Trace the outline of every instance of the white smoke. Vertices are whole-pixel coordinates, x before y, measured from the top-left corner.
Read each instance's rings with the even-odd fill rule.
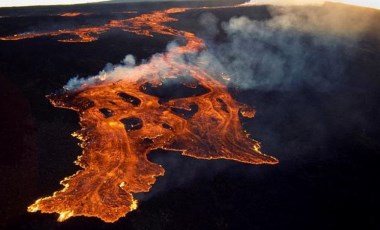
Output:
[[[92,85],[110,82],[115,82],[121,80],[129,82],[135,82],[139,79],[143,77],[148,77],[154,75],[157,77],[162,78],[168,77],[168,73],[172,70],[172,64],[184,62],[183,56],[174,51],[178,45],[174,42],[168,44],[166,52],[161,54],[156,54],[152,56],[149,60],[142,60],[142,63],[140,65],[136,65],[136,60],[133,55],[129,54],[122,60],[120,64],[115,64],[108,63],[98,75],[84,78],[81,78],[77,76],[69,80],[67,84],[63,88],[66,90],[73,91],[80,90]]]
[[[120,80],[133,82],[142,77],[153,75],[165,78],[169,75],[173,63],[185,62],[201,67],[217,77],[224,73],[229,74],[231,86],[246,89],[269,89],[285,90],[304,85],[313,86],[322,90],[326,90],[339,84],[339,78],[344,72],[352,51],[361,37],[368,29],[368,25],[374,24],[371,20],[371,15],[349,8],[328,6],[293,7],[275,6],[268,8],[271,15],[271,19],[261,20],[256,20],[245,17],[232,18],[227,22],[220,23],[218,18],[209,13],[203,14],[199,22],[205,28],[201,35],[206,40],[207,50],[200,53],[184,56],[172,51],[177,47],[176,43],[169,43],[166,53],[154,55],[149,61],[142,61],[141,65],[136,65],[136,59],[131,55],[127,55],[121,63],[117,65],[108,64],[98,75],[87,78],[76,77],[70,80],[64,88],[68,90],[82,89],[89,85]],[[220,32],[220,27],[227,36],[226,42],[220,43],[215,43],[212,38]]]
[[[247,2],[242,4],[247,6],[252,5],[320,5],[324,3],[325,2],[335,2],[353,5],[367,7],[376,9],[380,9],[380,1],[378,0],[332,0],[328,1],[318,0],[251,0]]]
[[[134,67],[136,65],[136,61],[134,56],[129,54],[129,55],[126,56],[122,62],[123,63],[127,66],[130,67]]]
[[[322,91],[332,89],[339,85],[351,57],[355,55],[355,48],[362,37],[369,29],[369,25],[376,24],[370,14],[364,15],[362,11],[345,7],[323,6],[297,7],[268,7],[272,18],[268,20],[256,20],[245,17],[235,17],[226,22],[221,23],[221,28],[227,37],[225,43],[215,43],[211,37],[214,29],[206,33],[208,52],[201,57],[206,69],[217,72],[227,72],[231,78],[230,85],[236,87],[245,89],[286,90],[304,86],[312,87]],[[209,15],[201,17],[201,24],[206,25],[205,30],[216,27],[209,25],[219,20]]]
[[[169,44],[166,53],[154,55],[150,60],[142,61],[141,65],[136,65],[137,61],[132,55],[128,55],[117,65],[108,64],[98,75],[87,78],[72,78],[64,88],[71,90],[83,89],[88,85],[119,80],[135,82],[141,77],[148,77],[153,74],[167,77],[172,67],[171,63],[184,63],[195,65],[206,70],[216,77],[223,73],[228,73],[231,86],[246,89],[279,91],[284,90],[293,90],[306,85],[318,90],[331,90],[339,86],[351,55],[362,35],[368,31],[368,24],[375,24],[370,20],[370,15],[364,14],[360,11],[347,11],[347,8],[317,6],[305,7],[269,7],[270,19],[258,20],[246,17],[235,17],[225,22],[221,22],[216,16],[210,13],[203,14],[200,19],[200,24],[205,27],[201,34],[206,41],[207,50],[185,57],[172,51],[178,46],[174,43]],[[153,192],[146,195],[144,200],[171,186],[177,187],[189,182],[198,175],[202,174],[213,175],[213,173],[226,167],[217,165],[212,169],[204,164],[186,166],[172,158],[167,165],[175,172],[170,175],[153,187]],[[321,130],[312,132],[316,137],[311,139],[322,142],[325,129],[313,123],[314,130]],[[225,33],[225,42],[215,43],[214,37]],[[183,170],[193,174],[177,176],[184,168],[194,169],[195,166],[197,170]]]

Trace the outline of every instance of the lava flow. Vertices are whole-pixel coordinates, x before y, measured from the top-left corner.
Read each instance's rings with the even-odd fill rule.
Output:
[[[58,14],[58,16],[67,17],[75,17],[80,16],[91,15],[87,13],[73,12],[68,12],[66,13]]]
[[[239,116],[253,117],[255,113],[254,109],[235,101],[229,93],[226,86],[194,63],[178,61],[178,56],[197,53],[205,48],[202,40],[191,33],[171,28],[163,23],[177,20],[168,15],[185,11],[188,9],[170,9],[141,15],[132,19],[113,21],[101,28],[94,30],[103,32],[111,28],[118,28],[141,35],[152,36],[156,33],[180,37],[186,41],[185,45],[170,49],[167,53],[157,56],[147,63],[131,68],[125,77],[117,80],[99,77],[91,83],[82,85],[74,90],[66,90],[62,93],[49,95],[49,99],[54,106],[74,110],[79,113],[81,129],[72,135],[82,141],[83,153],[75,163],[84,168],[60,182],[64,187],[61,191],[55,192],[52,196],[39,199],[27,209],[31,212],[59,213],[58,221],[63,221],[72,216],[95,216],[106,222],[114,222],[136,208],[137,204],[132,193],[148,192],[158,176],[164,175],[164,168],[147,160],[147,156],[151,150],[158,149],[181,151],[184,155],[202,159],[227,159],[252,164],[276,164],[278,160],[261,152],[259,142],[250,139],[241,126]],[[179,81],[185,95],[162,99],[158,90],[169,80]],[[80,33],[72,30],[86,41],[88,41]]]
[[[124,31],[152,37],[152,33],[157,33],[174,36],[182,36],[184,32],[178,31],[162,24],[163,23],[176,21],[176,19],[168,16],[169,14],[185,12],[188,9],[182,8],[173,8],[165,11],[157,11],[147,14],[143,14],[133,18],[122,20],[112,20],[107,24],[97,27],[84,27],[72,29],[62,29],[54,31],[44,32],[27,32],[4,37],[0,37],[0,40],[20,40],[33,38],[47,36],[55,36],[70,35],[74,37],[59,39],[60,42],[92,42],[98,39],[99,35],[113,29],[120,29]]]

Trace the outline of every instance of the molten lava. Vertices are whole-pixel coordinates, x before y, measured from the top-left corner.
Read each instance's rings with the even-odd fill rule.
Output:
[[[180,13],[188,10],[184,8],[174,8],[164,11],[157,11],[150,13],[141,15],[130,19],[120,20],[112,20],[108,23],[102,26],[96,27],[83,27],[75,29],[61,29],[56,31],[44,32],[27,32],[10,36],[0,37],[0,40],[20,40],[46,36],[54,36],[71,35],[75,37],[71,38],[58,40],[61,42],[92,42],[98,39],[99,35],[113,29],[120,29],[127,32],[135,33],[139,35],[143,35],[153,37],[152,33],[156,33],[173,36],[184,36],[184,32],[175,30],[170,27],[163,24],[162,23],[178,21],[177,19],[170,17],[169,14]]]
[[[69,32],[78,36],[77,42],[87,42],[97,39],[94,35],[105,32],[111,28],[118,28],[141,35],[151,36],[155,33],[184,38],[187,44],[174,48],[148,63],[135,67],[133,73],[118,81],[114,81],[101,79],[94,84],[82,85],[78,90],[47,96],[54,106],[74,110],[79,113],[81,129],[72,135],[82,141],[83,153],[75,163],[84,168],[60,182],[65,187],[49,197],[41,198],[27,209],[31,212],[40,211],[44,213],[59,213],[58,221],[63,221],[72,216],[95,216],[106,222],[113,222],[138,207],[132,193],[148,192],[158,176],[164,175],[164,168],[147,160],[147,156],[151,150],[158,149],[181,151],[184,155],[202,159],[227,159],[252,164],[276,164],[278,160],[262,153],[258,142],[249,138],[240,124],[239,115],[251,118],[256,114],[254,109],[235,101],[229,93],[226,86],[195,64],[178,61],[175,57],[186,54],[195,54],[205,48],[202,40],[191,33],[171,28],[163,23],[177,20],[168,15],[185,11],[188,9],[170,9],[141,15],[131,19],[112,21],[103,27],[95,28],[85,28],[60,32],[40,34],[30,34],[29,37],[48,35],[54,36]],[[194,93],[186,97],[173,97],[162,101],[156,92],[168,79],[177,80],[186,75],[190,80],[181,81],[182,86],[190,90],[202,88],[202,92]],[[165,62],[165,71],[155,68]]]
[[[83,15],[89,15],[88,13],[72,12],[68,12],[66,13],[58,14],[59,16],[66,17],[75,17]]]

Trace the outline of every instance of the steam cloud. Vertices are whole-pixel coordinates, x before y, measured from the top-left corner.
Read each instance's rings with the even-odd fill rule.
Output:
[[[208,52],[202,54],[203,63],[208,62],[205,68],[210,70],[226,71],[231,77],[231,85],[246,89],[285,90],[304,85],[312,86],[318,89],[327,90],[337,86],[348,62],[349,58],[353,55],[352,50],[368,28],[370,17],[365,17],[359,12],[347,13],[344,8],[314,7],[270,7],[271,19],[266,21],[250,19],[246,16],[231,19],[227,22],[222,22],[221,27],[226,36],[226,42],[220,44],[213,42],[213,38],[219,33],[216,28],[217,18],[210,14],[206,14],[201,17],[200,24],[205,25],[205,37],[209,48]]]
[[[156,54],[149,60],[142,61],[141,65],[136,65],[136,59],[131,55],[127,55],[123,61],[117,65],[108,64],[98,75],[84,79],[78,77],[71,79],[65,87],[68,90],[76,90],[99,82],[120,80],[129,81],[135,81],[134,76],[147,76],[158,73],[164,77],[170,68],[170,62],[186,62],[197,65],[217,76],[226,72],[230,77],[229,86],[245,89],[283,91],[292,90],[307,86],[322,91],[328,91],[339,87],[351,56],[355,55],[353,49],[368,29],[370,22],[370,16],[355,11],[347,13],[346,8],[336,8],[332,6],[289,7],[273,6],[268,8],[271,16],[269,20],[257,20],[246,17],[235,17],[222,23],[214,14],[206,13],[199,18],[199,23],[205,27],[201,34],[205,41],[208,49],[200,53],[186,56],[175,54],[172,50],[176,43],[169,44],[164,59],[164,54]],[[177,187],[184,184],[184,177],[187,183],[201,174],[214,175],[219,171],[225,169],[228,165],[216,166],[212,171],[203,164],[191,165],[190,170],[182,170],[187,167],[175,159],[165,163],[175,172],[158,181],[158,185],[154,186],[152,191],[141,198],[146,199],[171,186]],[[215,37],[224,34],[224,42],[215,42]],[[182,175],[189,172],[194,172],[186,176]],[[159,156],[158,160],[162,161]]]
[[[343,73],[352,49],[368,29],[371,17],[364,15],[359,11],[347,13],[347,9],[338,7],[313,6],[307,7],[284,7],[274,6],[269,8],[271,19],[267,20],[257,20],[246,17],[232,18],[227,22],[221,22],[212,14],[207,14],[202,15],[199,22],[205,28],[201,35],[205,38],[208,49],[199,54],[185,57],[171,52],[172,48],[176,46],[174,42],[168,45],[165,59],[163,54],[156,54],[149,60],[144,60],[141,65],[136,66],[136,61],[132,55],[127,55],[121,64],[115,65],[109,64],[96,76],[88,78],[80,78],[76,77],[70,80],[64,88],[68,90],[73,90],[104,81],[115,81],[120,80],[135,81],[132,76],[150,75],[155,68],[163,77],[169,68],[170,62],[188,62],[201,66],[215,75],[226,73],[231,77],[230,86],[246,89],[272,89],[285,90],[304,85],[313,86],[322,90],[328,89],[339,84],[339,78]],[[226,42],[220,43],[215,43],[213,38],[222,32],[226,35]],[[293,4],[300,1],[289,1]],[[311,1],[315,3],[320,1]]]

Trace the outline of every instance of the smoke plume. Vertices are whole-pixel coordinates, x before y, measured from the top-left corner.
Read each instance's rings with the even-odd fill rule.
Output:
[[[207,50],[197,55],[185,56],[171,51],[178,45],[174,42],[169,44],[165,54],[156,54],[149,60],[143,60],[140,65],[136,66],[136,61],[132,55],[128,55],[120,64],[115,65],[109,64],[96,76],[88,78],[72,78],[65,87],[69,91],[106,81],[115,81],[119,80],[134,81],[133,76],[149,75],[158,70],[161,75],[165,76],[170,68],[170,63],[177,62],[189,62],[202,67],[215,75],[225,74],[229,75],[231,86],[246,89],[273,89],[284,90],[304,85],[313,86],[318,89],[325,90],[339,85],[339,79],[344,72],[350,56],[354,55],[356,45],[365,34],[373,20],[371,14],[345,7],[337,7],[327,4],[320,6],[291,6],[268,6],[271,16],[270,20],[258,20],[246,17],[234,17],[227,21],[222,22],[212,14],[206,13],[200,17],[199,23],[205,28],[200,34],[206,41]],[[221,34],[226,34],[225,42],[216,43],[213,38]],[[293,5],[301,1],[290,1]],[[320,1],[311,1],[315,3]]]
[[[165,54],[156,54],[148,60],[139,61],[139,66],[133,55],[127,55],[121,63],[116,65],[108,64],[98,75],[87,78],[72,78],[65,87],[68,90],[76,90],[84,88],[89,85],[103,82],[120,80],[129,81],[136,81],[135,76],[147,76],[157,73],[163,77],[169,75],[171,63],[185,63],[199,66],[217,77],[224,76],[229,79],[228,84],[232,87],[265,91],[297,91],[305,86],[322,92],[334,90],[339,88],[351,58],[355,56],[356,48],[366,34],[373,21],[371,14],[365,14],[360,10],[327,4],[320,6],[274,6],[268,7],[270,14],[270,19],[262,20],[246,17],[235,17],[223,21],[210,13],[202,14],[198,22],[205,28],[198,34],[205,40],[207,49],[198,53],[183,55],[173,51],[179,45],[175,42],[169,43]],[[163,179],[159,179],[158,185],[153,188],[153,192],[141,198],[146,199],[171,186],[182,186],[184,182],[188,183],[199,175],[213,175],[229,166],[224,164],[218,165],[211,169],[201,163],[190,166],[171,157],[166,163],[172,172]],[[312,131],[315,146],[322,146],[327,129],[324,124],[313,122],[314,126],[305,132]],[[310,108],[310,117],[319,111]],[[282,142],[273,138],[271,142],[275,145]],[[297,130],[304,128],[311,123],[306,120],[304,125]],[[216,42],[214,38],[222,36],[222,42]],[[165,165],[164,160],[159,156],[155,160],[161,162]],[[305,109],[306,101],[300,108]]]
[[[246,89],[287,90],[302,86],[309,86],[321,90],[331,89],[339,85],[350,59],[355,53],[355,48],[368,29],[372,19],[370,15],[365,16],[361,10],[346,11],[352,8],[340,7],[334,7],[334,5],[325,5],[323,6],[297,7],[269,7],[271,19],[267,20],[257,20],[246,17],[233,17],[227,22],[220,22],[222,31],[215,32],[215,24],[218,20],[215,16],[208,14],[203,15],[200,20],[201,25],[208,25],[203,28],[208,32],[203,33],[209,50],[201,55],[202,63],[207,63],[204,68],[229,73],[231,86]],[[214,43],[213,38],[219,33],[225,33],[225,43]]]

